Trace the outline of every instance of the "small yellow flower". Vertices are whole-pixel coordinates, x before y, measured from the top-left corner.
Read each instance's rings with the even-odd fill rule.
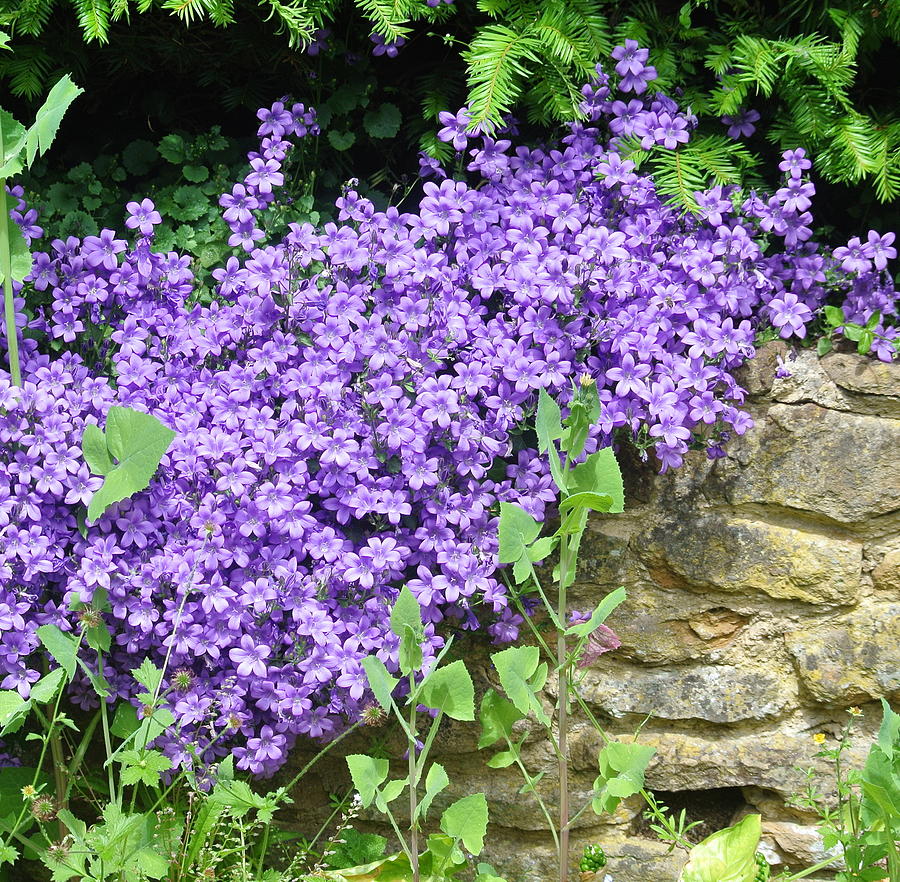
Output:
[[[847,711],[849,714],[855,717],[858,717],[862,715],[862,711],[859,707],[853,706],[855,707],[850,707]]]
[[[818,732],[812,736],[813,740],[816,744],[822,744],[826,741],[826,737],[825,733]]]
[[[31,785],[26,785],[20,789],[24,799],[29,800],[34,799],[37,795],[37,790]]]

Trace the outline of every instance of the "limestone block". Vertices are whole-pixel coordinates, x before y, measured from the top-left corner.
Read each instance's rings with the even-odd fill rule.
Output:
[[[582,693],[585,699],[611,717],[620,718],[629,714],[647,715],[666,720],[702,720],[718,723],[734,723],[742,720],[763,719],[774,716],[789,706],[797,693],[794,679],[789,672],[777,670],[768,657],[755,666],[740,667],[733,665],[702,665],[679,669],[633,669],[611,664],[601,671],[588,671],[583,682]]]
[[[900,695],[900,603],[861,606],[849,614],[817,627],[789,632],[785,636],[786,646],[795,660],[801,683],[816,700],[823,702],[848,704],[869,698]]]
[[[900,548],[888,552],[872,573],[873,585],[880,590],[887,590],[900,591]]]
[[[828,376],[840,387],[859,394],[883,396],[897,399],[900,403],[900,363],[896,362],[890,363],[849,353],[833,353],[822,359],[821,364]]]
[[[828,865],[828,869],[840,869],[845,867],[842,857],[842,852],[839,846],[826,850],[821,835],[816,827],[781,821],[768,821],[764,819],[762,823],[762,841],[774,848],[784,863],[794,866],[811,866],[830,858],[835,859]]]
[[[711,513],[670,521],[655,531],[645,553],[650,566],[654,558],[686,581],[686,587],[713,588],[735,593],[762,592],[776,599],[795,599],[809,603],[852,604],[859,591],[859,579],[862,563],[862,548],[859,543],[833,538],[819,533],[779,526],[735,515]],[[665,575],[651,570],[652,575],[664,579]]]
[[[861,523],[872,517],[900,510],[900,471],[897,454],[900,449],[900,419],[889,419],[830,411],[813,404],[792,405],[774,404],[755,428],[737,441],[731,455],[740,468],[732,469],[724,489],[730,501],[736,504],[767,503],[820,515],[845,524]]]
[[[646,781],[649,788],[669,791],[692,790],[735,786],[740,787],[755,786],[777,791],[785,797],[800,792],[806,779],[801,768],[814,767],[820,780],[827,780],[832,771],[814,756],[820,748],[812,739],[810,731],[794,732],[776,728],[770,728],[753,734],[725,737],[721,731],[700,729],[695,735],[682,732],[642,732],[639,742],[655,747],[657,752],[647,772]],[[869,746],[861,733],[846,755],[848,765],[861,766]]]

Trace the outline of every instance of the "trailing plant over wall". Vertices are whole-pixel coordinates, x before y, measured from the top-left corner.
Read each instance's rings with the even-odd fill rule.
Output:
[[[896,293],[886,270],[894,237],[875,233],[833,251],[811,241],[809,162],[801,150],[783,156],[784,186],[768,198],[717,186],[694,195],[699,213],[676,211],[619,151],[622,123],[640,125],[663,150],[690,138],[690,117],[669,97],[624,91],[650,74],[643,68],[612,80],[601,68],[583,91],[583,122],[547,148],[513,147],[512,137],[473,135],[461,110],[439,132],[472,177],[452,177],[440,163],[426,159],[421,197],[405,211],[395,205],[382,210],[350,188],[338,199],[336,221],[318,225],[292,218],[282,191],[292,140],[319,132],[311,109],[279,101],[259,112],[259,149],[249,154],[249,170],[219,199],[234,255],[213,270],[214,291],[199,290],[187,256],[157,250],[153,236],[162,219],[149,198],[127,204],[126,237],[108,228],[84,238],[53,239],[16,290],[23,386],[0,373],[0,559],[12,627],[0,634],[2,687],[27,696],[37,677],[35,629],[44,624],[73,627],[72,603],[89,604],[113,634],[105,670],[113,691],[139,705],[131,670],[136,653],[181,675],[164,685],[178,726],[159,745],[175,765],[213,758],[235,744],[236,765],[262,775],[277,769],[297,735],[331,737],[359,715],[369,700],[362,659],[374,651],[391,670],[399,663],[388,617],[400,585],[408,585],[422,608],[424,659],[440,653],[447,630],[484,630],[497,642],[515,638],[522,621],[497,573],[499,503],[517,502],[538,520],[554,497],[550,470],[537,454],[532,422],[539,388],[568,407],[573,375],[587,374],[597,385],[599,410],[584,442],[585,456],[623,436],[674,469],[693,446],[720,457],[729,437],[751,427],[733,370],[753,355],[757,333],[801,340],[829,302],[842,305],[842,321],[871,325],[871,351],[887,361],[896,355]],[[105,479],[103,457],[82,455],[88,425],[108,425],[113,405],[150,414],[176,434],[147,489],[102,511],[87,509]],[[44,236],[16,188],[14,218],[32,244]],[[72,696],[87,705],[94,700],[85,680],[76,679]]]

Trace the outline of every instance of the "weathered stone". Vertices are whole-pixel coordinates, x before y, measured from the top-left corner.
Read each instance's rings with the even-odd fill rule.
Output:
[[[833,862],[826,866],[831,869],[840,869],[844,867],[841,850],[839,846],[826,850],[821,835],[816,827],[781,821],[762,821],[762,839],[777,851],[784,863],[795,866],[809,866],[820,863],[828,858],[833,858]]]
[[[720,646],[729,641],[748,621],[749,617],[724,608],[717,608],[704,611],[688,621],[689,628],[702,640]]]
[[[658,579],[666,577],[652,563],[657,560],[683,579],[687,587],[714,588],[735,593],[762,592],[777,599],[795,599],[810,603],[848,604],[854,601],[859,591],[859,579],[862,563],[862,546],[857,543],[732,515],[707,514],[681,520],[664,522],[654,533],[646,554],[652,575]]]
[[[699,719],[719,723],[730,723],[752,719],[763,719],[774,716],[788,706],[795,693],[793,678],[788,672],[773,669],[770,658],[755,666],[705,665],[680,669],[632,669],[611,665],[604,671],[589,671],[583,682],[582,693],[585,699],[613,718],[619,718],[628,714],[651,715],[655,718],[669,720]]]
[[[750,359],[741,366],[736,373],[736,378],[742,387],[751,395],[760,395],[770,393],[775,379],[775,374],[780,365],[787,357],[789,348],[784,341],[778,340],[766,344],[758,349],[754,358]]]
[[[878,360],[853,354],[833,353],[821,360],[821,364],[828,376],[840,387],[855,393],[891,397],[900,401],[900,362],[885,363]]]
[[[667,791],[700,790],[708,788],[755,786],[777,791],[785,798],[801,791],[806,780],[802,768],[815,768],[819,780],[827,780],[834,770],[814,755],[821,749],[812,739],[812,731],[788,732],[778,728],[761,729],[745,735],[723,737],[723,732],[710,728],[695,734],[676,732],[641,732],[640,743],[656,747],[657,753],[648,769],[646,778],[648,787]],[[859,734],[845,756],[848,766],[861,766],[868,750],[865,734]]]
[[[880,590],[887,590],[900,591],[900,548],[887,553],[872,573],[873,585]]]
[[[876,516],[900,510],[900,469],[897,464],[897,452],[900,448],[900,420],[833,412],[813,404],[795,405],[776,404],[769,408],[763,421],[739,440],[731,454],[742,466],[725,477],[724,491],[733,504],[766,503],[820,515],[842,523],[855,524]]]
[[[818,701],[833,703],[847,703],[873,698],[900,694],[900,604],[862,606],[849,614],[815,628],[793,631],[785,635],[786,646],[796,661],[797,670],[803,687]]]

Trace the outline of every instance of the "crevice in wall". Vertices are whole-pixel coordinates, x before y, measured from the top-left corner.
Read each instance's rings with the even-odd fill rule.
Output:
[[[741,787],[724,787],[699,790],[666,791],[654,790],[654,795],[659,803],[666,806],[668,810],[666,814],[675,815],[677,820],[684,810],[686,824],[700,822],[686,834],[686,840],[696,844],[711,834],[732,824],[738,813],[747,806]],[[657,838],[651,827],[652,820],[648,820],[641,813],[632,820],[628,834],[651,839]]]

